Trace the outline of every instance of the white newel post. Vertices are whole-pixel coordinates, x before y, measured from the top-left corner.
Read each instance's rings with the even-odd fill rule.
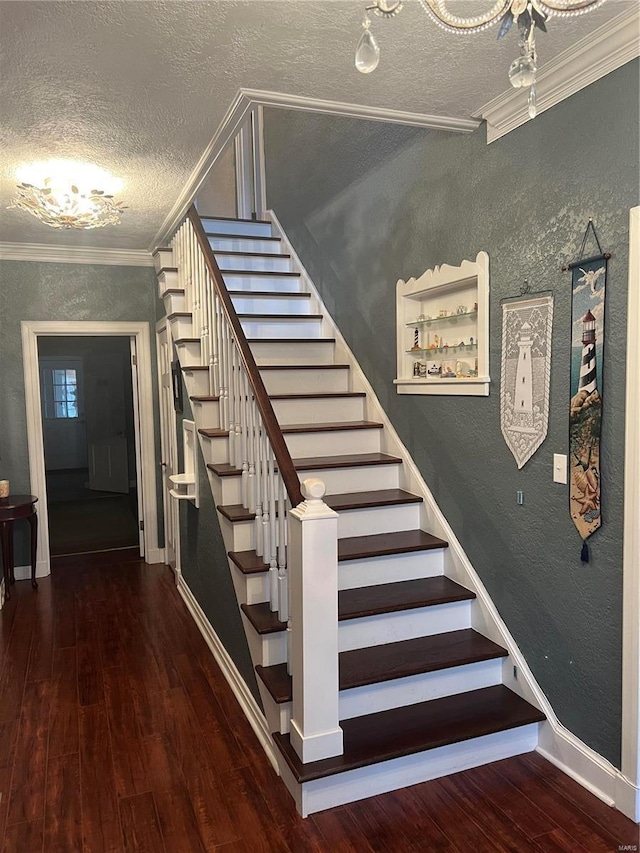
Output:
[[[339,725],[338,630],[338,593],[337,534],[338,514],[324,503],[325,484],[317,478],[309,478],[302,485],[303,503],[290,510],[289,574],[292,632],[292,661],[293,703],[290,736],[292,745],[302,761],[306,763],[343,754],[343,732]]]

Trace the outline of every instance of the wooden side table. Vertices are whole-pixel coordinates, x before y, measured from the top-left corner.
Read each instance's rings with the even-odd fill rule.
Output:
[[[39,498],[33,495],[10,495],[6,498],[0,498],[0,542],[2,553],[3,574],[5,586],[5,601],[10,599],[10,585],[15,583],[13,543],[13,525],[15,521],[25,518],[29,523],[31,530],[31,583],[34,590],[38,586],[35,579],[36,573],[37,543],[37,517],[35,505]]]

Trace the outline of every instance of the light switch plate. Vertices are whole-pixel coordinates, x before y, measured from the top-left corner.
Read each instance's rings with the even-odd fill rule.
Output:
[[[563,454],[553,454],[553,481],[562,484],[567,484],[567,456]]]

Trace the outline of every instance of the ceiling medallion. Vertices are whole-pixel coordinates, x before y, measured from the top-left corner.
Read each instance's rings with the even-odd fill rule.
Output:
[[[16,173],[18,180],[17,193],[8,208],[26,211],[45,224],[57,229],[92,229],[120,223],[120,214],[126,208],[122,202],[115,200],[113,194],[122,188],[122,181],[113,177],[110,173],[94,165],[67,160],[52,160],[47,162],[31,164],[20,168]]]
[[[536,27],[546,33],[546,21],[552,17],[570,17],[584,14],[598,8],[606,0],[496,0],[491,8],[482,14],[470,17],[464,17],[453,14],[447,10],[447,0],[418,0],[421,6],[434,21],[445,30],[456,33],[475,33],[483,31],[500,22],[498,38],[503,38],[515,22],[519,36],[518,40],[520,55],[510,66],[508,76],[513,88],[529,88],[528,111],[531,118],[536,116],[536,88],[537,60],[535,40]],[[391,0],[375,0],[374,4],[366,7],[363,22],[364,31],[358,43],[355,59],[356,68],[363,73],[370,73],[377,67],[380,57],[380,49],[371,30],[370,12],[385,18],[393,17],[402,9],[402,3]]]

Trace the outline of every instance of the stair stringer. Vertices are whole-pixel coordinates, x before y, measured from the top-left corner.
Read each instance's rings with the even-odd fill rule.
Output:
[[[534,676],[516,642],[498,611],[487,590],[437,503],[408,450],[403,443],[360,365],[347,343],[273,210],[267,212],[275,231],[300,272],[305,285],[314,296],[323,315],[328,335],[335,337],[337,350],[341,351],[341,359],[350,364],[354,390],[366,391],[367,418],[384,423],[382,451],[402,458],[401,475],[406,479],[402,487],[423,497],[421,527],[449,543],[444,556],[444,574],[477,594],[472,608],[472,627],[495,642],[504,646],[510,654],[503,663],[502,684],[541,710],[548,718],[543,727],[552,726],[555,731],[565,730],[557,718],[549,701]],[[519,674],[514,678],[514,666]]]

